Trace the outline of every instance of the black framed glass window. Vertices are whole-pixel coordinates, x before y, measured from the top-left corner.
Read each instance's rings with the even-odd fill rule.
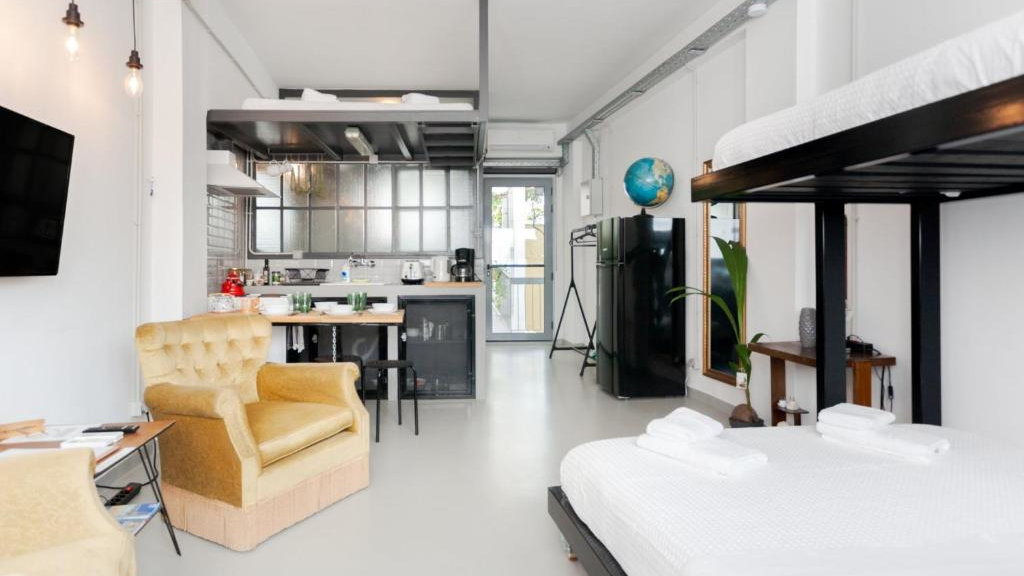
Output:
[[[269,176],[266,163],[256,163],[256,180],[277,194],[280,198],[254,198],[250,205],[250,252],[255,256],[289,255],[299,250],[309,257],[346,257],[352,254],[387,255],[414,255],[447,254],[460,247],[477,247],[476,204],[476,172],[468,169],[434,169],[415,164],[294,163],[291,171],[279,176]]]

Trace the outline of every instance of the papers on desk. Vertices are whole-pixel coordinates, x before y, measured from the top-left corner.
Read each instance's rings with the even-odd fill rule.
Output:
[[[7,448],[7,449],[0,451],[0,459],[31,454],[36,454],[56,450],[58,448]]]
[[[24,443],[53,442],[62,442],[81,435],[83,430],[89,427],[85,425],[63,425],[61,426],[47,426],[44,432],[7,438],[0,443],[6,446]]]

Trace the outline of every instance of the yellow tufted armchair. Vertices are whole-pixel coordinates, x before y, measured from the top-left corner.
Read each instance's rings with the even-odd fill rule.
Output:
[[[353,385],[359,374],[354,364],[266,364],[272,325],[259,315],[201,316],[189,320],[141,325],[136,332],[136,343],[146,387],[145,400],[155,419],[173,419],[177,423],[161,438],[161,482],[172,523],[178,528],[236,550],[248,550],[283,529],[369,485],[369,417]]]
[[[87,449],[50,451],[0,458],[0,575],[37,576],[132,576],[136,573],[133,535],[119,526],[100,501],[93,479],[94,464],[92,451]]]

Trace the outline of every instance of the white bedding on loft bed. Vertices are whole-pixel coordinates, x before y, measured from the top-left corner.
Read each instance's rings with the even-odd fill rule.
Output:
[[[806,102],[744,124],[725,134],[716,144],[712,168],[718,170],[940,100],[1024,74],[1024,11],[942,43],[930,49],[867,75],[851,83]]]
[[[768,576],[861,576],[990,575],[1018,573],[1024,565],[1024,450],[943,427],[940,434],[950,439],[953,448],[930,463],[916,463],[823,440],[812,427],[725,430],[723,437],[767,453],[768,465],[738,477],[726,478],[699,471],[637,447],[632,437],[583,444],[569,452],[561,464],[561,486],[577,514],[619,562],[629,576],[733,576],[741,573]]]
[[[316,101],[293,99],[280,99],[248,98],[243,101],[242,110],[282,110],[305,111],[471,111],[475,109],[472,104],[464,102],[432,103],[401,103],[361,101]]]

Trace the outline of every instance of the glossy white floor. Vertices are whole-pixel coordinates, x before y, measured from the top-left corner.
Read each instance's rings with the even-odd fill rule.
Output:
[[[495,344],[488,346],[489,398],[485,401],[421,403],[421,435],[413,436],[410,401],[404,426],[398,427],[393,406],[384,413],[381,443],[372,445],[370,487],[271,538],[251,553],[236,553],[179,531],[182,558],[175,556],[164,527],[156,520],[140,534],[136,547],[140,575],[247,575],[315,574],[452,576],[473,575],[583,575],[583,569],[565,558],[557,532],[546,511],[546,487],[558,483],[558,464],[568,448],[593,439],[639,434],[646,422],[685,403],[720,418],[725,416],[685,399],[615,400],[596,388],[593,368],[582,379],[577,376],[580,356],[562,351],[550,362],[545,344]]]

